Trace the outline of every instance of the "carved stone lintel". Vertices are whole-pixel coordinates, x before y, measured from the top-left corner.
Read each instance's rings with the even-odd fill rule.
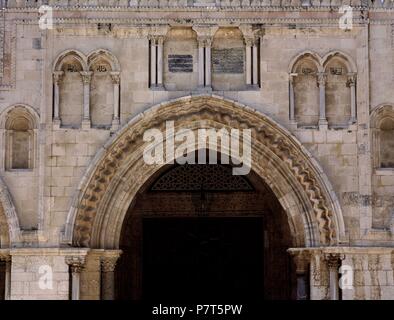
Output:
[[[70,267],[72,273],[80,273],[84,267],[85,261],[85,257],[77,256],[66,256],[65,260],[66,262]]]

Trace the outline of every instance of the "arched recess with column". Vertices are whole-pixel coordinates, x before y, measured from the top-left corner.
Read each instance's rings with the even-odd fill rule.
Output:
[[[118,128],[119,124],[119,99],[120,65],[117,58],[107,50],[103,49],[99,49],[92,52],[88,55],[88,70],[92,73],[90,87],[90,114],[92,127],[101,128],[111,128],[111,126]]]
[[[325,55],[322,60],[323,66],[323,71],[326,79],[325,92],[326,118],[330,127],[346,127],[356,121],[356,86],[357,70],[355,64],[349,55],[338,51],[332,51]]]
[[[300,126],[318,126],[320,116],[319,103],[319,99],[318,78],[322,71],[321,63],[321,59],[319,55],[310,51],[300,53],[293,58],[290,64],[289,69],[290,105],[289,117],[291,122],[298,124]]]
[[[388,103],[384,103],[376,107],[371,113],[370,122],[371,120],[372,146],[373,151],[374,152],[370,153],[374,155],[373,162],[374,168],[394,168],[394,155],[393,151],[394,131],[394,106]]]
[[[342,241],[345,235],[344,224],[340,206],[328,179],[317,162],[307,150],[287,131],[268,117],[243,105],[218,97],[208,95],[181,98],[153,107],[133,119],[121,130],[99,151],[80,184],[79,191],[69,212],[64,239],[74,246],[96,248],[118,249],[120,232],[124,216],[137,191],[161,166],[157,165],[147,165],[143,159],[143,151],[147,144],[142,138],[144,131],[150,128],[158,128],[165,129],[165,121],[175,120],[175,128],[189,128],[193,130],[206,127],[219,128],[250,128],[252,132],[252,169],[269,185],[287,213],[289,221],[297,246],[304,247],[335,245]]]
[[[90,80],[88,71],[87,58],[83,53],[73,49],[64,51],[55,59],[53,71],[54,96],[53,117],[55,122],[60,126],[77,128],[81,126],[84,116],[84,106],[86,98],[84,95],[84,82]]]

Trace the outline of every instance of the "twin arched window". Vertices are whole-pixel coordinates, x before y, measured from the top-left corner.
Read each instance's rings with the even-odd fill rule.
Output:
[[[59,126],[75,128],[83,127],[88,128],[92,127],[99,128],[111,128],[116,129],[119,125],[119,65],[117,59],[106,50],[98,50],[85,57],[82,53],[72,50],[66,52],[59,56],[55,63],[54,76],[54,120]]]
[[[346,127],[350,124],[354,123],[356,118],[356,77],[355,68],[348,58],[341,54],[336,52],[327,55],[325,58],[320,58],[317,54],[311,53],[306,53],[298,57],[292,64],[290,71],[290,120],[298,125],[302,127],[316,127],[319,125],[327,125],[331,127]]]

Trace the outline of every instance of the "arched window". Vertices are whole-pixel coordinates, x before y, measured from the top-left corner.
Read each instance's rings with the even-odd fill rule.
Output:
[[[394,168],[394,109],[391,105],[386,105],[378,108],[372,113],[371,118],[371,127],[372,131],[374,163],[375,168]]]
[[[63,127],[80,128],[84,115],[84,107],[85,99],[84,92],[85,82],[89,80],[85,59],[81,53],[72,50],[66,52],[59,56],[55,63],[54,74],[54,121]]]
[[[116,58],[106,50],[98,50],[91,54],[88,59],[89,70],[92,75],[90,86],[90,119],[93,127],[107,129],[118,125],[119,121],[119,66]]]
[[[319,121],[319,92],[317,78],[319,70],[318,69],[318,65],[313,56],[307,54],[301,57],[296,63],[293,68],[291,83],[293,92],[294,114],[293,116],[295,121],[301,126],[317,126]]]
[[[324,71],[326,75],[325,97],[326,111],[326,118],[330,127],[346,127],[350,124],[354,123],[356,119],[355,89],[356,81],[356,74],[354,68],[349,62],[348,59],[341,54],[337,52],[327,56],[324,63]]]
[[[35,127],[35,123],[34,119],[28,110],[24,107],[14,107],[7,115],[5,125],[5,166],[6,170],[31,169],[33,168],[34,164]]]

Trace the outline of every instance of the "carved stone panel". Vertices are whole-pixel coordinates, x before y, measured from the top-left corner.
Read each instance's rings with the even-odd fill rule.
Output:
[[[168,57],[168,62],[169,72],[176,73],[189,73],[193,72],[193,59],[192,55],[186,55],[170,54]]]
[[[212,64],[214,73],[223,73],[242,74],[244,71],[244,48],[232,48],[230,49],[212,49]]]

